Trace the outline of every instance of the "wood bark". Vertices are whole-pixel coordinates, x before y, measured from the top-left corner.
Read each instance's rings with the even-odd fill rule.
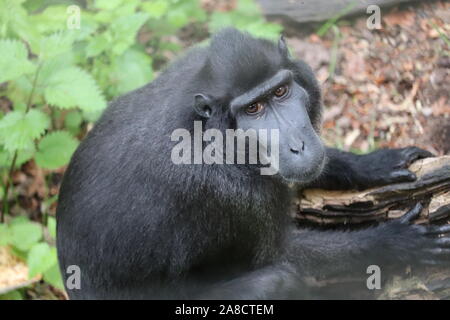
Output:
[[[296,216],[298,220],[321,226],[332,225],[343,225],[376,222],[400,217],[410,208],[419,201],[425,205],[418,223],[444,223],[449,220],[450,212],[450,155],[441,157],[422,159],[412,164],[409,169],[416,174],[417,180],[413,182],[393,184],[362,191],[331,191],[315,189],[300,190],[296,206]]]
[[[295,204],[294,214],[300,226],[318,227],[324,229],[355,229],[372,225],[384,221],[397,218],[401,216],[419,200],[425,205],[420,217],[413,223],[426,224],[443,224],[450,223],[450,156],[444,156],[419,160],[412,164],[409,169],[417,175],[417,180],[413,182],[393,184],[362,191],[331,191],[316,189],[310,189],[299,191],[298,198]],[[315,283],[315,287],[326,289],[326,293],[329,298],[370,299],[450,299],[450,269],[447,265],[418,271],[406,269],[404,274],[399,275],[383,284],[382,290],[369,290],[361,285],[366,279],[339,278],[325,279]]]

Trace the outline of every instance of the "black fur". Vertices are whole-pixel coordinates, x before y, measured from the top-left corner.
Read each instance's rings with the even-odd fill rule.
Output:
[[[228,108],[230,100],[253,88],[282,68],[293,71],[296,82],[305,89],[309,97],[308,113],[314,128],[319,131],[321,108],[319,87],[310,68],[302,62],[294,61],[282,54],[277,45],[228,28],[216,35],[208,47],[192,49],[147,86],[121,97],[111,104],[75,153],[65,175],[60,194],[57,215],[57,244],[61,269],[64,276],[68,265],[78,265],[81,269],[81,290],[67,290],[72,299],[137,298],[308,298],[307,287],[302,279],[308,276],[324,276],[335,273],[364,272],[368,264],[404,264],[416,261],[425,247],[438,247],[434,240],[423,237],[424,229],[419,230],[405,222],[395,222],[356,232],[324,232],[309,230],[295,230],[287,214],[291,200],[291,190],[282,179],[257,174],[246,165],[174,165],[169,159],[174,142],[169,141],[172,131],[180,127],[193,131],[193,120],[203,120],[204,129],[217,128],[223,131],[237,125]],[[337,188],[359,188],[391,182],[397,163],[402,171],[406,162],[425,153],[418,149],[411,154],[395,150],[387,150],[365,156],[357,156],[328,149],[328,165],[316,185]],[[194,95],[206,93],[216,106],[209,117],[198,115],[194,110]],[[364,168],[360,163],[382,159],[386,162],[378,169]]]

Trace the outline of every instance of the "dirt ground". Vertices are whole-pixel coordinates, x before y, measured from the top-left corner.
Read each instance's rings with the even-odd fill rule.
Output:
[[[364,16],[339,26],[339,38],[330,30],[323,40],[314,33],[304,37],[288,37],[289,44],[293,49],[294,55],[303,59],[311,65],[323,87],[323,92],[325,109],[323,135],[328,144],[337,146],[343,149],[364,152],[381,147],[401,147],[411,145],[417,145],[440,155],[450,153],[450,50],[448,36],[450,29],[450,3],[443,1],[428,3],[417,3],[401,8],[394,8],[382,13],[382,28],[378,30],[368,30]],[[330,67],[335,64],[335,72],[330,74]]]

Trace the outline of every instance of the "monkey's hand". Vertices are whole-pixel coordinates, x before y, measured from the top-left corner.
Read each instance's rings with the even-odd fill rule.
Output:
[[[407,169],[411,163],[419,159],[433,156],[433,154],[425,150],[415,147],[405,147],[407,148],[395,149],[381,149],[365,155],[360,156],[356,165],[356,181],[357,188],[361,190],[377,186],[385,185],[393,183],[416,181],[416,175]]]
[[[450,263],[450,225],[436,226],[415,225],[410,223],[419,216],[423,206],[419,203],[413,208],[400,218],[379,226],[382,230],[384,236],[382,241],[384,245],[386,257],[390,260],[390,264],[399,265],[409,264],[414,265],[437,265]]]

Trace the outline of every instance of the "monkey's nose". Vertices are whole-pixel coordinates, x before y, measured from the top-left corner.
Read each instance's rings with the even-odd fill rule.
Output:
[[[295,154],[299,154],[301,152],[299,151],[304,151],[305,147],[305,145],[304,141],[300,141],[296,146],[290,145],[290,151]]]
[[[295,154],[299,154],[305,150],[305,146],[304,139],[302,139],[302,137],[299,133],[297,128],[295,127],[290,127],[288,130],[288,135],[287,140],[290,151]]]

